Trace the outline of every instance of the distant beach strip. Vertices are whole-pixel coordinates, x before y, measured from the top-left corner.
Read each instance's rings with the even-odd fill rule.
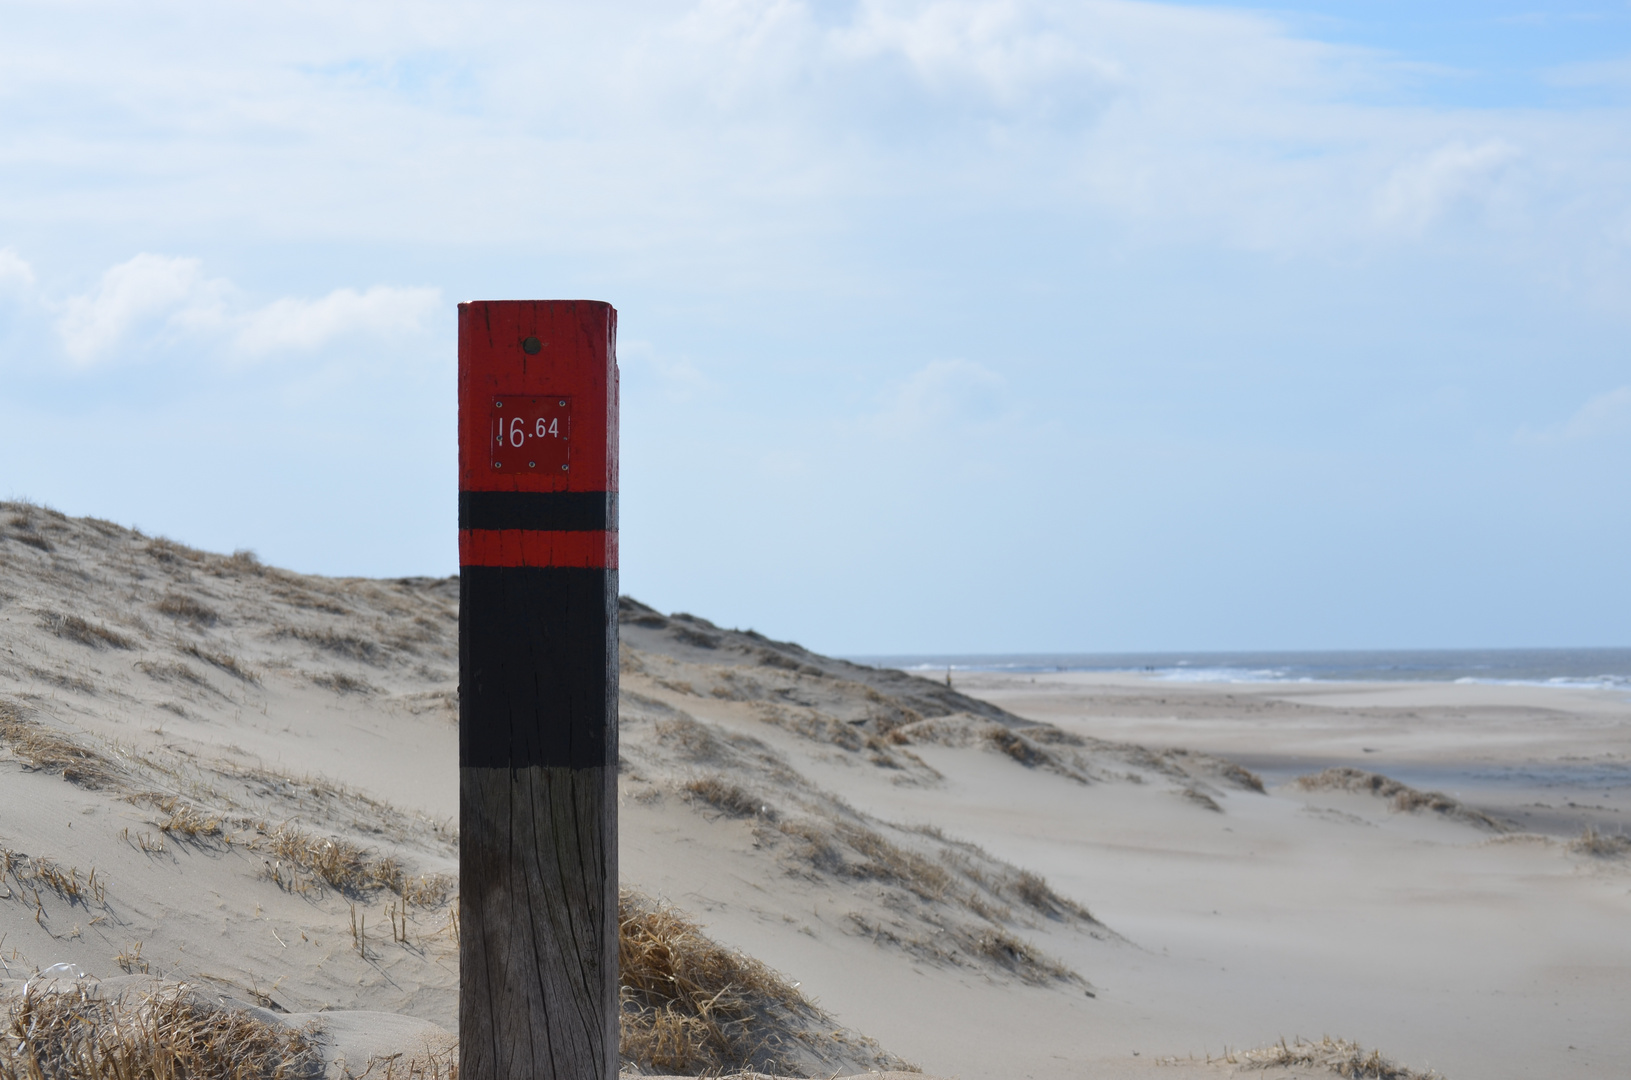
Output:
[[[1631,648],[1557,648],[1547,649],[1412,650],[1272,652],[1203,652],[850,656],[855,662],[919,673],[952,671],[1026,673],[1095,672],[1139,674],[1166,681],[1239,683],[1314,682],[1452,682],[1631,691]]]

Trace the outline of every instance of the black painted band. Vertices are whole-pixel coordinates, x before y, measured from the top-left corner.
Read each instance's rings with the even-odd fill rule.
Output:
[[[616,569],[463,566],[460,585],[460,765],[465,768],[590,767],[615,766],[617,758],[618,625],[616,616],[618,577]]]
[[[459,491],[459,529],[491,530],[590,531],[617,530],[617,492],[541,492]]]

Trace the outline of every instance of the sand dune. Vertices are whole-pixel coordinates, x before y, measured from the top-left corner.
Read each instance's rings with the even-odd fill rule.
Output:
[[[1129,677],[977,677],[946,684],[854,664],[624,601],[620,857],[631,912],[691,941],[694,977],[761,987],[716,1018],[636,984],[628,992],[631,1065],[648,1073],[742,1065],[804,1077],[919,1067],[947,1077],[1127,1077],[1180,1072],[1306,1075],[1366,1056],[1320,1036],[1351,1037],[1452,1077],[1622,1076],[1631,1064],[1631,1038],[1619,1021],[1631,999],[1631,878],[1621,844],[1624,785],[1587,788],[1631,763],[1631,710],[1616,696],[1503,688],[1176,687]],[[445,1052],[456,1020],[457,579],[326,580],[189,549],[112,525],[7,503],[0,514],[0,936],[1,995],[52,963],[74,963],[110,988],[153,977],[325,1032],[331,1074],[389,1055]],[[691,1054],[652,1050],[671,1028],[691,1039]],[[1324,1049],[1291,1053],[1299,1033]]]

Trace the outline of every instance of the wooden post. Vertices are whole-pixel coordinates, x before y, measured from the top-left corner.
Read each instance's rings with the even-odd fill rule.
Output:
[[[615,1080],[619,1061],[616,799],[618,660],[617,598],[618,376],[615,357],[616,311],[607,303],[587,301],[502,301],[459,304],[460,768],[460,1070],[463,1080]]]

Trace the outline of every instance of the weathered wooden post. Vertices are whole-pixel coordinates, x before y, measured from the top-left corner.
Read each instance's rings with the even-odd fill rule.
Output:
[[[499,301],[459,304],[460,752],[460,1071],[465,1080],[613,1080],[618,1072],[617,848],[616,803],[618,651],[617,598],[618,375],[615,356],[616,311],[607,303],[587,301]]]

